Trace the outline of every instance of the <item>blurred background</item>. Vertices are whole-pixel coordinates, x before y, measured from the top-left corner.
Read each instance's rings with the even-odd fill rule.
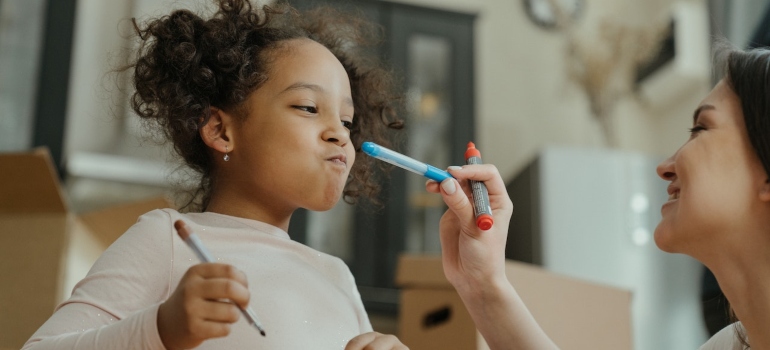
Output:
[[[462,163],[467,141],[474,141],[487,162],[498,166],[516,206],[506,251],[509,258],[537,264],[555,272],[633,291],[633,341],[636,349],[693,349],[728,322],[726,305],[710,273],[690,258],[660,253],[651,240],[667,185],[655,175],[655,164],[674,152],[687,139],[693,111],[715,82],[711,64],[711,40],[721,36],[739,48],[768,45],[768,1],[762,0],[418,0],[384,1],[292,0],[299,9],[323,4],[356,9],[383,27],[386,39],[377,52],[404,77],[403,87],[408,94],[407,130],[397,150],[441,168]],[[50,149],[72,209],[81,213],[162,194],[175,201],[191,182],[188,173],[156,136],[146,134],[126,103],[131,90],[127,75],[114,72],[129,59],[133,48],[131,16],[140,21],[164,14],[175,8],[211,9],[205,0],[0,0],[0,152],[21,151],[44,145]],[[298,212],[293,218],[289,233],[296,240],[339,257],[350,265],[376,330],[395,334],[400,291],[394,282],[396,261],[403,252],[439,254],[438,221],[445,209],[441,198],[424,192],[424,178],[395,169],[384,183],[384,208],[375,210],[366,202],[354,207],[343,202],[327,213]]]

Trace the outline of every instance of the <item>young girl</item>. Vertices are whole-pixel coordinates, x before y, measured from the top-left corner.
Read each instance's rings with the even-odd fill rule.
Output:
[[[754,349],[770,349],[770,50],[735,51],[722,48],[726,56],[726,75],[695,110],[690,138],[677,152],[658,166],[657,174],[668,182],[669,199],[661,208],[662,219],[655,231],[656,245],[666,252],[687,254],[702,262],[714,273],[739,322],[722,330],[703,345],[702,350],[740,350],[750,345]],[[480,331],[492,349],[555,349],[555,345],[538,325],[504,275],[504,251],[509,219],[513,208],[502,181],[492,165],[468,166],[450,172],[459,180],[472,179],[486,182],[495,215],[495,228],[483,233],[475,227],[467,189],[457,190],[457,180],[446,180],[440,184],[428,182],[427,190],[441,193],[449,207],[440,224],[444,272],[460,295]]]
[[[201,212],[183,214],[171,209],[148,212],[101,256],[89,273],[74,289],[73,294],[29,340],[23,349],[385,349],[406,349],[396,338],[373,332],[350,271],[341,260],[292,241],[286,232],[292,213],[298,208],[329,210],[344,193],[352,197],[377,190],[369,177],[369,159],[355,160],[363,140],[386,142],[384,132],[401,126],[394,116],[395,86],[387,72],[357,52],[376,32],[360,20],[322,9],[299,16],[285,5],[281,11],[268,8],[256,9],[246,0],[218,0],[218,12],[207,20],[181,9],[137,29],[143,43],[133,66],[135,89],[131,105],[140,117],[159,125],[187,164],[200,173]],[[172,225],[179,219],[186,223],[214,256],[216,263],[201,263],[177,235]],[[239,307],[251,307],[264,325],[265,337],[241,319]]]

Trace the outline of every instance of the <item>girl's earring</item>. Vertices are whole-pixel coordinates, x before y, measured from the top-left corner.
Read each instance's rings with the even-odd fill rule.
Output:
[[[227,147],[228,146],[225,146],[226,150],[225,148],[225,154],[223,158],[224,161],[229,161],[230,158],[228,154]]]

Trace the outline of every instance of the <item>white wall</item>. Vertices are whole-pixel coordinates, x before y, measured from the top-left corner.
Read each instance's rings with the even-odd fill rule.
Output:
[[[562,31],[546,31],[534,25],[525,14],[522,0],[399,0],[408,4],[477,14],[475,61],[478,144],[487,162],[496,164],[506,180],[512,179],[544,146],[551,145],[602,147],[604,143],[600,127],[591,114],[586,94],[576,83],[567,77],[567,34]],[[125,92],[115,86],[123,86],[114,74],[106,73],[123,62],[125,51],[133,45],[126,39],[131,33],[130,16],[158,15],[158,8],[192,5],[199,9],[205,1],[160,1],[136,0],[113,3],[96,0],[82,0],[78,4],[68,117],[65,144],[66,156],[81,152],[103,152],[161,160],[165,158],[164,150],[150,143],[137,141],[137,130],[125,121]],[[618,148],[662,155],[672,154],[686,138],[692,111],[709,90],[708,77],[704,75],[699,83],[693,84],[672,103],[662,105],[631,96],[624,97],[616,106],[613,116],[617,122]],[[577,20],[575,30],[581,33],[596,31],[597,23],[608,18],[633,25],[653,22],[668,12],[673,0],[634,1],[630,0],[586,0],[583,13]],[[685,2],[705,6],[702,0],[689,0]]]
[[[512,0],[399,0],[408,4],[473,13],[477,14],[476,38],[476,95],[479,144],[484,153],[485,162],[496,164],[506,180],[510,179],[546,145],[603,146],[600,128],[591,115],[585,94],[578,85],[566,76],[566,36],[564,32],[545,31],[534,25],[526,15],[522,1]],[[662,106],[648,106],[632,97],[621,99],[616,108],[617,130],[620,139],[619,148],[665,155],[673,153],[686,139],[692,111],[709,90],[708,77],[704,75],[703,82],[683,93],[674,104]],[[588,31],[602,18],[611,18],[631,24],[650,23],[657,19],[674,2],[667,0],[642,1],[624,0],[586,0],[585,11],[578,20],[579,30]],[[705,7],[701,0],[688,1]]]

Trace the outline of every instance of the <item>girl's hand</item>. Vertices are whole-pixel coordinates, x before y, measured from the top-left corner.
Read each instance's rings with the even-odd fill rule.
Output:
[[[449,208],[440,220],[440,236],[442,247],[442,259],[444,271],[447,278],[460,293],[473,293],[493,283],[508,283],[505,276],[505,248],[509,223],[513,210],[513,205],[508,195],[503,181],[496,167],[489,164],[467,165],[461,167],[451,167],[447,170],[457,179],[447,179],[440,184],[434,181],[427,181],[426,186],[427,191],[441,194]],[[468,180],[483,181],[488,189],[490,204],[495,224],[485,232],[477,227],[473,209],[471,192]]]
[[[359,335],[350,340],[344,350],[410,350],[406,346],[402,344],[398,338],[393,335],[386,335],[376,332],[370,332]]]
[[[182,278],[173,294],[159,307],[157,319],[159,335],[166,349],[170,350],[181,349],[189,349],[197,346],[207,339],[225,336],[229,334],[231,327],[240,317],[240,311],[235,304],[246,307],[250,297],[245,274],[231,265],[215,263],[204,263],[190,267]]]

